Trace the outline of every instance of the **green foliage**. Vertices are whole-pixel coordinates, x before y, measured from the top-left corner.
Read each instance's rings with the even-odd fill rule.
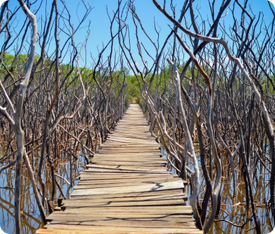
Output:
[[[128,96],[128,100],[129,98],[132,102],[132,100],[136,100],[138,103],[141,99],[141,97],[139,85],[137,78],[138,79],[137,77],[128,75],[126,81],[127,79],[127,89],[126,89]]]

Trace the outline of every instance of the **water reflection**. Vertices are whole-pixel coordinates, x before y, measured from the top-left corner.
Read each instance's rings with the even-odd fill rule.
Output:
[[[249,208],[246,207],[246,194],[245,183],[241,171],[239,162],[235,162],[235,173],[237,186],[236,187],[236,197],[233,196],[233,183],[229,169],[229,164],[224,159],[223,175],[223,179],[221,191],[221,209],[212,226],[208,233],[211,234],[256,234],[255,225],[253,219],[252,220],[251,204],[249,204]],[[261,229],[263,234],[271,233],[272,229],[271,214],[267,205],[270,198],[269,182],[270,174],[262,164],[257,164],[251,169],[250,174],[253,191],[253,195],[256,212],[261,224]],[[201,182],[201,202],[202,202],[204,191],[204,181],[202,177]],[[167,167],[173,174],[177,174],[175,169],[168,163]],[[161,150],[164,157],[168,157],[166,150],[162,148]],[[200,160],[198,155],[199,166],[200,164]],[[211,203],[209,203],[209,208],[211,208]],[[193,164],[190,160],[189,165]],[[189,187],[188,191],[190,191]]]
[[[254,225],[252,218],[251,205],[248,210],[246,207],[246,195],[245,184],[241,173],[240,166],[236,162],[235,169],[237,185],[236,190],[236,197],[233,196],[233,184],[232,179],[228,170],[228,163],[224,162],[223,175],[223,184],[221,192],[221,209],[219,214],[208,233],[213,234],[240,234],[244,233],[255,234]],[[262,165],[256,165],[250,173],[253,190],[254,201],[257,214],[261,224],[262,233],[268,233],[272,231],[270,218],[271,216],[266,205],[269,200],[269,178],[270,174]],[[4,171],[0,175],[0,224],[3,231],[9,234],[15,233],[14,222],[14,207],[13,203],[14,193],[14,178],[15,174],[14,167]],[[27,234],[34,233],[41,225],[40,217],[36,203],[33,194],[32,187],[27,174],[27,170],[23,168],[21,205],[22,215],[22,234]],[[78,174],[83,168],[84,163],[84,158],[80,156],[77,161],[74,157],[70,157],[64,154],[61,160],[56,161],[57,174],[61,176],[56,178],[61,187],[64,194],[68,198],[73,189],[70,184],[75,185],[78,183]],[[48,200],[50,197],[52,188],[50,179],[50,171],[45,171],[44,176],[47,188]],[[167,167],[173,174],[177,174],[175,169],[168,163]],[[60,191],[56,188],[56,193],[55,198],[61,197]],[[167,152],[162,148],[163,157],[168,157]],[[204,184],[202,178],[201,194],[203,195]]]
[[[15,233],[14,216],[14,187],[15,169],[12,167],[0,173],[0,225],[3,231],[9,234]],[[30,234],[34,233],[42,225],[40,215],[33,192],[32,186],[28,176],[27,168],[23,168],[22,175],[22,182],[21,209],[22,234]],[[56,173],[61,176],[56,178],[61,188],[67,199],[68,198],[73,188],[69,185],[76,185],[78,182],[78,177],[79,173],[82,169],[82,167],[85,163],[83,157],[79,156],[77,161],[74,157],[69,157],[69,160],[67,155],[63,155],[63,159],[56,161]],[[50,177],[50,171],[46,170],[43,175],[46,184],[47,194],[48,195],[47,199],[50,199],[51,192],[52,189]],[[55,204],[58,198],[62,196],[60,192],[56,187]]]

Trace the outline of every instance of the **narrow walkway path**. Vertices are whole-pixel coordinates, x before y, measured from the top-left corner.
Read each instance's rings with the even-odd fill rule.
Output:
[[[65,200],[64,205],[65,211],[61,211],[55,212],[48,217],[49,224],[44,227],[47,229],[39,229],[36,234],[49,233],[71,234],[84,233],[109,233],[113,234],[132,233],[204,233],[196,228],[192,213],[191,207],[186,204],[187,199],[185,194],[183,193],[184,183],[179,177],[168,172],[165,166],[167,160],[161,157],[159,146],[151,136],[148,130],[149,129],[140,107],[136,104],[132,104],[118,125],[116,130],[102,146],[99,154],[95,155],[92,164],[87,165],[87,169],[81,173],[81,178],[79,184],[75,187],[70,200]]]

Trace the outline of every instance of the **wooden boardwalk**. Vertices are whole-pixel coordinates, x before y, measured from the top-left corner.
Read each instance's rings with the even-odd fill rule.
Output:
[[[48,224],[44,227],[47,229],[39,229],[36,234],[55,233],[65,234],[96,233],[108,233],[115,234],[137,233],[141,234],[150,233],[204,233],[196,228],[192,213],[191,207],[186,204],[187,198],[183,191],[184,187],[184,183],[179,177],[168,172],[165,166],[167,160],[161,157],[159,146],[151,136],[148,130],[149,129],[140,107],[136,104],[132,104],[118,125],[116,130],[102,146],[99,152],[93,159],[92,164],[87,165],[87,170],[83,171],[80,176],[81,178],[79,184],[75,187],[70,199],[64,201],[64,211],[56,211],[48,217]]]

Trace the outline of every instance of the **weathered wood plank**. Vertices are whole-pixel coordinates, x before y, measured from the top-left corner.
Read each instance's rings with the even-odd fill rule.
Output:
[[[142,157],[146,158],[152,156],[150,157],[162,158],[161,154],[158,150],[158,152],[149,152],[151,153],[145,152],[139,152],[132,154],[134,153],[127,153],[123,152],[125,153],[116,154],[108,153],[104,153],[100,152],[100,153],[95,155],[95,157],[108,156],[112,158],[119,157],[130,157],[137,158],[141,157],[142,159]]]
[[[88,227],[70,226],[68,229],[68,225],[51,225],[52,230],[46,229],[39,229],[36,234],[90,234],[111,234],[109,233],[116,234],[156,234],[160,233],[165,234],[173,234],[171,233],[178,234],[178,233],[185,234],[202,234],[202,231],[191,229],[186,228],[186,229],[167,228],[155,229],[154,230],[146,228],[137,228],[134,230],[130,228],[104,228],[104,229],[100,227]]]
[[[111,198],[122,198],[120,197],[127,198],[135,197],[142,198],[140,197],[151,198],[157,196],[168,195],[166,196],[173,195],[177,195],[184,194],[182,191],[182,189],[177,189],[173,190],[169,190],[169,194],[167,191],[168,190],[158,191],[143,192],[129,193],[125,193],[107,194],[103,194],[93,195],[91,196],[96,199],[97,197],[113,199]],[[74,192],[71,196],[72,200],[74,197],[75,199],[80,198],[78,199],[84,198],[89,199],[87,198],[92,197],[89,195],[75,195]]]
[[[161,169],[157,169],[149,167],[145,168],[147,170],[139,169],[131,169],[121,168],[113,169],[97,168],[93,167],[86,170],[90,173],[110,173],[114,174],[119,173],[131,174],[135,173],[140,174],[140,173],[147,174],[156,174],[160,175],[164,174],[168,174],[168,172]]]
[[[124,178],[119,178],[119,180],[109,180],[109,178],[104,179],[104,178],[99,179],[97,180],[92,179],[88,181],[87,180],[79,182],[77,187],[78,189],[80,185],[96,185],[107,184],[111,186],[112,184],[116,184],[133,185],[133,183],[148,184],[153,184],[165,182],[178,181],[178,178],[171,177],[167,177],[161,178],[163,177],[157,177],[153,179],[149,177],[145,178],[147,177],[138,178],[140,177],[135,177],[130,179],[128,178],[122,179]]]
[[[150,179],[150,177],[152,182],[155,179],[160,177],[160,175],[156,173],[154,174],[149,174],[136,172],[130,173],[118,173],[120,172],[114,173],[107,173],[103,174],[97,173],[93,173],[90,171],[85,171],[85,172],[80,174],[81,181],[90,180],[107,180],[107,179],[111,180],[126,179],[130,180],[138,178]],[[161,174],[161,177],[166,178],[170,178],[168,177],[173,176],[169,173],[165,173],[167,174]]]
[[[114,221],[111,219],[104,221],[95,221],[97,220],[91,221],[76,221],[72,220],[70,221],[66,221],[52,220],[51,225],[55,224],[64,225],[64,224],[69,225],[77,225],[95,227],[95,226],[104,227],[110,227],[108,226],[117,227],[126,227],[134,229],[134,228],[141,227],[154,229],[155,228],[181,228],[184,226],[190,229],[191,228],[196,229],[194,222],[174,222],[172,221],[168,222],[163,220],[159,221],[126,221],[116,220]]]
[[[146,166],[146,164],[143,166],[123,166],[118,163],[118,164],[111,166],[113,165],[102,165],[90,164],[86,166],[87,168],[92,169],[105,169],[118,171],[127,170],[131,171],[135,171],[139,172],[139,171],[143,172],[148,170],[144,170],[144,166]],[[165,172],[168,170],[163,167],[148,167],[155,171]],[[147,166],[146,169],[148,168]]]
[[[64,205],[67,207],[127,207],[156,206],[163,206],[168,205],[166,206],[177,205],[184,205],[186,204],[183,199],[165,200],[157,200],[137,201],[111,201],[113,200],[105,201],[98,201],[91,198],[92,199],[80,200],[68,200],[64,201]]]
[[[74,194],[77,195],[86,195],[91,194],[89,195],[98,194],[109,194],[122,193],[141,192],[157,191],[166,190],[170,190],[184,188],[182,181],[178,180],[180,181],[167,182],[154,184],[152,185],[149,184],[132,186],[124,187],[111,187],[107,188],[87,189],[80,189],[74,190]]]
[[[194,219],[189,216],[191,215],[177,215],[165,216],[161,215],[141,214],[109,214],[105,215],[99,214],[86,214],[85,216],[85,220],[90,222],[95,221],[102,221],[119,220],[124,221],[122,220],[135,221],[161,221],[168,222],[178,220],[182,223],[191,222],[194,224]],[[83,220],[83,218],[75,213],[70,213],[62,214],[65,212],[56,212],[56,214],[51,214],[47,219],[48,222],[52,222],[52,220],[56,220],[64,222],[67,221],[76,221],[78,222]]]
[[[134,182],[138,185],[145,185],[150,184],[152,185],[158,183],[162,183],[162,181],[158,182],[151,182],[149,181],[147,182],[135,180],[130,181],[132,182],[126,181],[124,181],[120,183],[118,182],[114,183],[106,181],[101,181],[101,183],[97,181],[98,182],[91,183],[93,182],[87,183],[80,183],[76,188],[75,186],[75,190],[82,189],[102,188],[105,187],[115,187],[115,188],[119,187],[132,186],[133,182]]]
[[[124,194],[125,196],[101,196],[93,196],[93,198],[92,199],[97,201],[100,202],[108,202],[113,201],[111,202],[130,201],[156,201],[167,200],[182,199],[187,200],[187,199],[186,195],[182,193],[172,194],[167,194],[167,193],[162,195],[161,193],[160,195],[157,193],[151,193],[151,195],[148,194],[147,196],[139,196],[136,194],[126,196],[126,194]],[[70,199],[71,200],[87,200],[92,198],[89,196],[75,196]]]

